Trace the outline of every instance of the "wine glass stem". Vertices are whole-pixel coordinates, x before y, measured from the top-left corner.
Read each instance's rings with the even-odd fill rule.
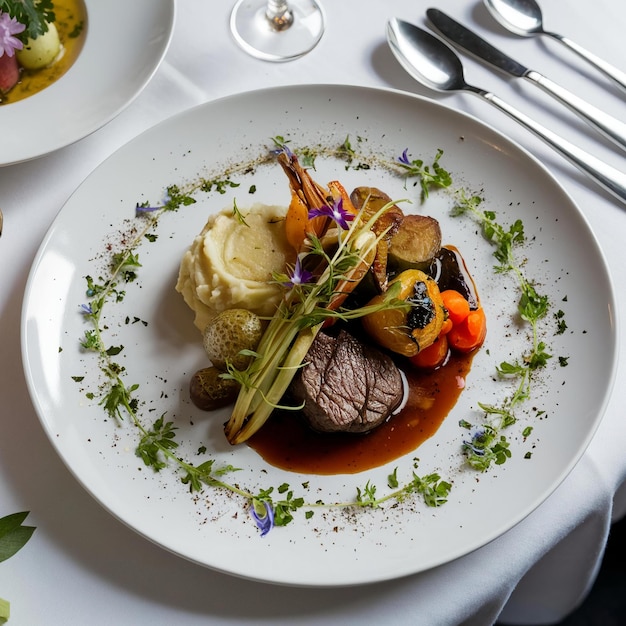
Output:
[[[293,22],[293,14],[290,10],[286,0],[268,0],[266,16],[274,30],[281,31],[290,27]]]

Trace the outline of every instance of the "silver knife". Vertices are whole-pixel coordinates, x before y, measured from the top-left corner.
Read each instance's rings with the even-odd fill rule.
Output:
[[[427,10],[427,17],[436,29],[447,39],[460,48],[493,66],[512,76],[526,79],[538,86],[562,103],[592,126],[621,147],[626,150],[626,124],[605,113],[536,71],[526,67],[502,52],[483,39],[478,35],[439,10],[431,8]]]

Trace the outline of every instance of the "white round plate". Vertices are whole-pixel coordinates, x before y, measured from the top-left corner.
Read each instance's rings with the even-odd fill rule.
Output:
[[[0,166],[9,165],[39,157],[69,145],[85,137],[108,123],[139,95],[160,64],[168,48],[175,20],[175,0],[106,0],[84,0],[87,15],[85,41],[78,57],[66,73],[58,80],[37,94],[16,102],[0,106],[0,128],[13,130],[4,133],[0,148]]]
[[[616,368],[615,301],[605,262],[587,222],[563,189],[533,157],[485,124],[434,102],[398,92],[357,87],[312,85],[269,89],[210,102],[172,118],[134,139],[97,168],[70,198],[49,231],[34,262],[25,295],[22,324],[25,371],[33,402],[53,446],[82,485],[109,511],[139,533],[176,554],[219,571],[263,581],[304,586],[336,586],[375,582],[422,571],[462,556],[501,535],[535,509],[561,483],[583,453],[601,420]],[[260,164],[280,135],[293,150],[337,148],[347,139],[358,156],[349,168],[344,160],[318,154],[314,178],[323,184],[337,178],[349,189],[359,185],[378,186],[395,198],[412,198],[405,210],[425,212],[440,219],[444,241],[459,247],[476,281],[488,319],[488,338],[475,358],[460,399],[437,433],[416,451],[381,468],[357,474],[326,476],[292,474],[268,465],[248,446],[230,447],[221,429],[228,413],[204,414],[190,403],[187,390],[191,373],[207,364],[192,314],[174,288],[181,256],[210,214],[236,203],[241,209],[254,202],[288,204],[288,181],[277,164]],[[78,345],[89,327],[80,306],[88,301],[86,275],[99,282],[113,253],[128,243],[146,218],[134,217],[137,203],[161,204],[167,188],[226,179],[240,186],[196,193],[196,203],[160,215],[154,242],[144,238],[136,250],[140,264],[135,282],[119,285],[123,301],[107,304],[102,324],[107,345],[124,347],[117,357],[126,386],[139,385],[134,394],[141,422],[148,426],[161,416],[176,423],[180,456],[196,465],[209,458],[241,469],[225,478],[252,492],[285,484],[307,502],[290,524],[261,537],[243,499],[213,487],[192,495],[174,466],[155,473],[134,453],[140,436],[128,417],[116,424],[100,403],[104,382],[96,354],[82,352]],[[519,294],[513,275],[494,273],[493,249],[472,219],[451,216],[452,199],[448,192],[433,192],[422,206],[418,189],[376,163],[378,159],[393,161],[405,150],[428,164],[442,148],[441,165],[452,173],[454,187],[484,196],[482,207],[496,212],[497,221],[507,228],[519,218],[525,227],[526,243],[515,250],[527,278],[550,299],[551,309],[539,326],[539,337],[553,356],[531,384],[531,399],[519,407],[518,422],[506,430],[513,458],[480,474],[466,466],[460,447],[467,433],[458,421],[480,422],[478,403],[498,404],[510,395],[515,383],[496,378],[499,363],[519,359],[530,349],[528,330],[516,317]],[[419,477],[435,472],[453,484],[447,504],[433,509],[416,496],[375,509],[313,508],[307,504],[354,501],[358,488],[375,484],[378,497],[388,492],[387,477],[396,469],[401,485],[410,480],[416,457]],[[558,333],[559,313],[568,330]],[[362,162],[374,163],[370,170],[357,167]]]

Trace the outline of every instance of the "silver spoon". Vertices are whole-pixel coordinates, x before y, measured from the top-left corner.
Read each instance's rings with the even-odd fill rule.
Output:
[[[559,41],[602,72],[622,88],[626,90],[626,74],[569,39],[556,33],[544,30],[541,8],[534,0],[483,0],[486,7],[493,17],[506,29],[518,35],[527,37],[537,35],[545,35]]]
[[[454,51],[442,41],[421,28],[397,18],[391,18],[387,24],[387,40],[391,50],[401,65],[416,81],[433,90],[445,92],[456,92],[465,91],[478,96],[490,103],[529,130],[621,201],[626,203],[626,174],[612,167],[555,134],[505,102],[492,93],[480,88],[470,85],[465,81],[462,63]]]

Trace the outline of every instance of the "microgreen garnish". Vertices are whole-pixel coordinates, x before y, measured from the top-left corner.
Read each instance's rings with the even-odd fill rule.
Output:
[[[431,187],[445,188],[450,186],[452,182],[451,174],[440,166],[439,161],[443,154],[443,150],[439,149],[431,165],[425,165],[423,159],[411,159],[406,148],[398,159],[397,163],[405,171],[407,178],[414,177],[418,178],[421,189],[421,197],[422,201],[428,198]]]
[[[237,188],[240,184],[227,178],[223,179],[203,180],[199,188],[202,191],[206,193],[213,191],[223,195],[230,188]]]
[[[478,403],[487,421],[463,446],[469,464],[479,470],[486,470],[492,463],[501,464],[511,456],[508,441],[501,431],[517,422],[515,412],[519,405],[530,398],[533,374],[546,366],[547,362],[551,357],[544,342],[539,339],[538,324],[547,314],[550,305],[547,296],[539,294],[534,286],[525,276],[515,254],[515,249],[526,241],[522,221],[517,219],[508,229],[497,222],[495,212],[479,208],[483,200],[478,195],[468,196],[463,189],[456,192],[456,204],[452,212],[454,216],[469,215],[480,224],[485,237],[495,248],[493,254],[498,263],[494,268],[496,272],[513,274],[519,288],[520,296],[517,307],[520,318],[529,324],[532,338],[530,350],[516,361],[504,361],[496,368],[500,378],[518,381],[512,394],[500,406]]]
[[[412,479],[406,484],[400,487],[396,468],[393,473],[388,476],[388,487],[393,490],[382,497],[377,497],[377,489],[375,485],[368,481],[363,488],[357,488],[356,505],[364,507],[379,507],[384,503],[391,500],[401,501],[414,494],[421,495],[425,504],[430,507],[437,507],[442,505],[446,502],[452,486],[449,482],[442,480],[438,473],[434,473],[421,477],[417,475],[415,471],[412,472]],[[417,468],[417,462],[414,462],[414,467]]]
[[[236,200],[234,200],[233,203],[233,215],[237,221],[241,224],[245,226],[249,226],[248,225],[237,204]]]

